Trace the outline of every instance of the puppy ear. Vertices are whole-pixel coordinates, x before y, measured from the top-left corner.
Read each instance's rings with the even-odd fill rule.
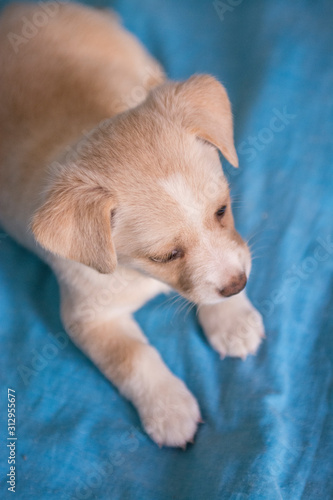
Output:
[[[111,228],[111,213],[114,208],[114,202],[110,193],[91,178],[85,176],[81,173],[76,175],[72,172],[63,173],[52,181],[46,195],[46,200],[34,215],[31,226],[32,231],[38,243],[47,250],[64,258],[77,261],[93,268],[102,273],[112,273],[116,267],[117,261],[115,249],[112,241]]]
[[[177,84],[175,95],[180,96],[182,100],[187,106],[183,118],[185,127],[194,134],[216,146],[224,156],[234,167],[238,167],[238,159],[234,144],[233,133],[233,122],[230,102],[225,88],[214,77],[207,75],[199,75],[189,78],[187,81]]]

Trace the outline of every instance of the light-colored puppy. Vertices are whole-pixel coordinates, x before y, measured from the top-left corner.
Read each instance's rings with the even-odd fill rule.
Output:
[[[200,417],[197,401],[182,382],[170,372],[155,349],[149,343],[131,315],[153,296],[172,287],[199,306],[199,319],[210,343],[223,356],[245,356],[256,351],[263,335],[262,319],[242,291],[250,271],[250,252],[234,228],[228,185],[219,163],[218,149],[236,168],[238,160],[234,146],[231,108],[225,89],[212,76],[200,75],[180,83],[165,80],[162,70],[135,39],[119,25],[115,16],[79,6],[53,3],[11,6],[3,13],[0,24],[0,223],[13,237],[47,261],[57,276],[61,291],[61,310],[63,322],[71,338],[136,407],[148,434],[160,445],[182,446],[193,439]]]

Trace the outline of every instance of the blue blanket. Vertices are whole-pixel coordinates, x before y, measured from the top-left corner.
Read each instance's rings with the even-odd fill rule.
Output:
[[[0,436],[0,498],[10,498],[8,486],[7,393],[8,388],[16,390],[16,499],[43,499],[158,500],[333,499],[333,394],[332,375],[333,341],[333,131],[332,101],[333,85],[333,5],[332,1],[246,0],[120,0],[111,3],[129,28],[163,64],[170,78],[183,79],[194,73],[207,72],[221,79],[230,94],[235,118],[235,137],[241,165],[237,171],[223,162],[232,188],[236,224],[242,235],[251,240],[254,259],[248,294],[264,316],[267,336],[257,356],[244,361],[231,359],[220,360],[204,339],[193,310],[186,314],[160,295],[137,313],[137,319],[174,373],[181,377],[198,399],[205,423],[201,425],[195,441],[187,450],[159,449],[143,432],[136,411],[68,339],[59,320],[58,286],[49,268],[0,231]]]

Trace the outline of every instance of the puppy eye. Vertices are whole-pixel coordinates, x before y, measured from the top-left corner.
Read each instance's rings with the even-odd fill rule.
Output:
[[[182,256],[182,252],[179,250],[173,250],[173,251],[166,255],[167,256],[159,257],[149,257],[153,262],[162,263],[166,263],[174,260]]]
[[[216,215],[219,219],[223,218],[223,217],[225,214],[227,207],[228,206],[224,205],[218,209],[216,213]]]

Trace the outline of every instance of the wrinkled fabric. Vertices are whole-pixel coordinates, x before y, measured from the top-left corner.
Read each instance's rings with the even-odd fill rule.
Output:
[[[125,24],[161,62],[170,78],[183,79],[202,71],[215,75],[227,88],[234,111],[235,140],[240,162],[238,171],[222,160],[233,194],[236,227],[252,245],[253,267],[247,289],[250,298],[263,315],[267,334],[258,354],[245,360],[221,359],[207,344],[194,312],[159,295],[136,314],[138,322],[173,372],[184,380],[199,402],[205,423],[200,426],[195,442],[186,450],[160,449],[144,434],[136,411],[67,338],[59,317],[58,287],[51,269],[0,231],[0,436],[0,498],[10,498],[5,482],[8,471],[7,424],[7,387],[16,389],[17,409],[17,499],[184,500],[333,499],[333,432],[332,415],[333,299],[333,119],[332,106],[333,80],[333,2],[272,0],[234,1],[172,0],[121,0],[111,3]]]

